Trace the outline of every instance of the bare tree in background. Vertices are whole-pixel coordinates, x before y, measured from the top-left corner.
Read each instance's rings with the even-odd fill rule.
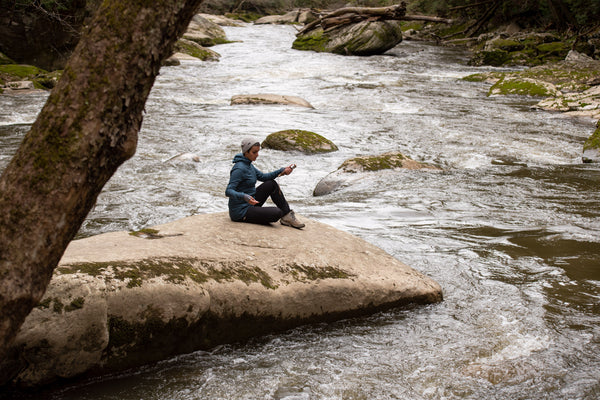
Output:
[[[0,361],[27,315],[43,296],[55,268],[68,244],[77,232],[104,185],[120,165],[135,153],[144,106],[163,60],[170,55],[174,43],[185,30],[202,0],[179,0],[133,1],[105,0],[81,38],[59,81],[15,155],[0,178]],[[0,369],[0,383],[12,372]]]

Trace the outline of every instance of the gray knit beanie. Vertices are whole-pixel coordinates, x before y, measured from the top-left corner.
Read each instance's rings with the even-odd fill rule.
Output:
[[[242,153],[243,154],[244,154],[252,148],[252,147],[256,145],[260,146],[260,142],[254,138],[244,138],[241,143]]]

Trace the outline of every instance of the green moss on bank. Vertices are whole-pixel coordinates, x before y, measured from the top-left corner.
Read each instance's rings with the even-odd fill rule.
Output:
[[[0,65],[0,73],[14,76],[23,79],[33,77],[43,73],[47,73],[47,71],[41,69],[34,66],[29,65],[13,64],[6,64],[4,65]]]
[[[509,94],[524,95],[543,97],[549,96],[554,94],[542,83],[529,80],[511,79],[504,78],[495,83],[490,89],[490,94],[494,94],[509,95]]]
[[[47,90],[53,88],[60,77],[62,71],[57,71],[49,72],[31,65],[11,64],[0,64],[0,86],[5,85],[11,82],[25,80],[33,82],[34,88]]]

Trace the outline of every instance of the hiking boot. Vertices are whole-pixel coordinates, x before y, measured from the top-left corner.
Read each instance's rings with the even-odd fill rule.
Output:
[[[305,224],[297,220],[295,216],[294,211],[291,211],[282,217],[281,216],[280,222],[282,225],[289,226],[299,229],[305,227]]]

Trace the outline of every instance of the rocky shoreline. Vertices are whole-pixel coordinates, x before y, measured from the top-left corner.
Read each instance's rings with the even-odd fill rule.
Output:
[[[247,339],[252,336],[285,330],[302,324],[337,320],[410,304],[427,304],[442,301],[442,291],[439,284],[365,241],[327,225],[305,218],[306,228],[298,230],[276,224],[265,226],[231,222],[226,213],[199,215],[136,232],[112,232],[71,242],[59,264],[43,299],[27,318],[16,339],[11,357],[0,362],[1,371],[13,371],[8,383],[22,387],[34,387],[62,379],[103,374],[145,364],[181,354]]]

